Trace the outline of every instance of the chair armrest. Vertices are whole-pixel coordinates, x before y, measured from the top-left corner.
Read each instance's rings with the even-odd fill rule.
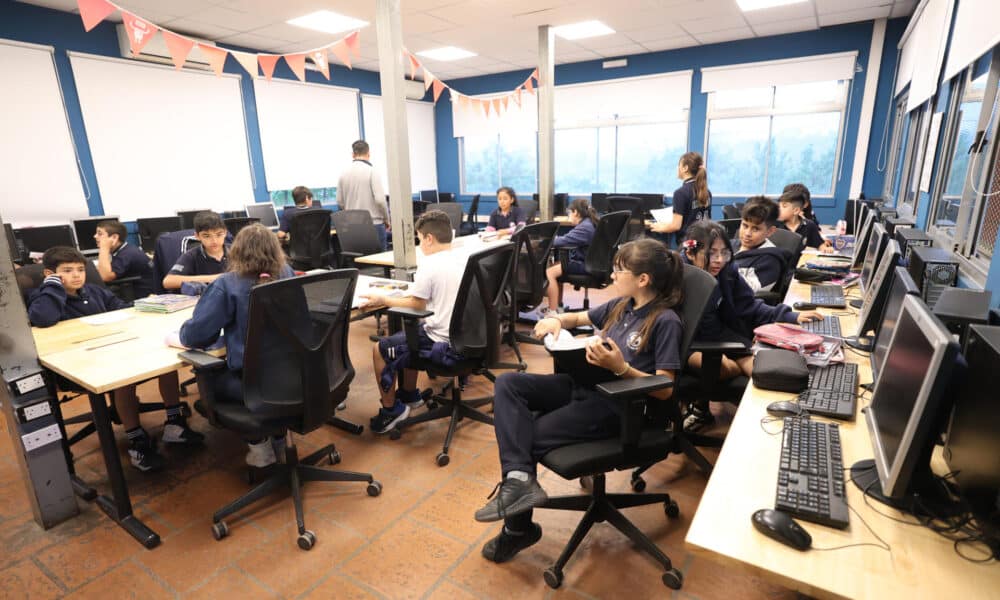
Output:
[[[200,398],[195,407],[204,408],[206,417],[213,426],[218,426],[214,408],[215,402],[215,378],[226,366],[225,360],[200,350],[189,350],[178,353],[178,358],[194,367]]]
[[[208,369],[206,370],[220,369],[226,365],[226,361],[221,358],[200,350],[188,350],[183,352],[178,353],[178,357],[184,362],[191,365],[197,369]]]
[[[597,385],[596,388],[602,395],[619,403],[622,407],[620,436],[623,448],[626,453],[637,446],[643,428],[645,407],[650,393],[673,386],[673,380],[663,375],[652,375],[644,377],[618,380]]]
[[[560,265],[563,273],[566,273],[569,261],[569,256],[572,249],[571,247],[563,247],[555,248],[554,246],[553,250],[557,253],[558,262]]]
[[[418,320],[434,314],[433,311],[396,307],[398,308],[391,308],[388,312],[389,315],[401,318],[403,322],[403,327],[406,337],[407,345],[412,356],[414,357],[418,356],[419,350],[419,330],[420,324]]]
[[[136,297],[134,288],[134,284],[142,279],[140,276],[131,276],[129,277],[117,278],[106,283],[106,286],[121,299],[128,302],[134,301]]]
[[[776,292],[769,290],[760,290],[756,292],[755,297],[763,300],[767,304],[772,306],[780,302],[781,298]]]
[[[396,316],[404,319],[405,320],[412,320],[425,318],[434,314],[433,311],[394,307],[388,310],[388,314],[391,316]]]
[[[722,353],[728,351],[733,351],[746,350],[747,348],[744,344],[737,342],[700,341],[699,341],[695,341],[690,344],[689,348],[690,352],[715,353]]]

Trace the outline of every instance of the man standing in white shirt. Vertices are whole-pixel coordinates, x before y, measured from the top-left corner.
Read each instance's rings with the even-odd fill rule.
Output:
[[[353,160],[350,167],[345,170],[338,181],[337,198],[340,210],[367,210],[370,214],[379,236],[380,243],[383,250],[387,249],[387,232],[389,225],[389,213],[381,180],[370,162],[370,148],[368,143],[363,140],[357,140],[352,145]]]

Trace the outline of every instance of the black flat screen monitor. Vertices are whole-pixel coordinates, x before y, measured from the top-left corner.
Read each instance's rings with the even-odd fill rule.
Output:
[[[893,331],[899,316],[904,298],[908,295],[920,296],[920,291],[905,267],[896,267],[892,270],[890,287],[880,316],[876,323],[873,349],[870,357],[873,379],[878,377],[883,362],[888,351]]]
[[[860,228],[855,238],[854,252],[852,262],[852,268],[860,268],[865,255],[872,226],[875,221],[875,213],[866,205],[862,205],[860,215]]]
[[[75,247],[76,245],[70,225],[53,225],[49,226],[27,227],[13,230],[16,239],[20,240],[26,252],[43,252],[49,248],[56,246],[66,246]]]
[[[177,215],[180,219],[181,229],[194,229],[194,220],[196,215],[202,212],[210,212],[210,209],[199,209],[197,210],[193,210],[177,211]]]
[[[628,194],[639,199],[644,213],[645,215],[649,216],[651,210],[664,208],[664,198],[663,194]]]
[[[610,194],[604,193],[591,193],[591,205],[597,213],[602,215],[607,213],[609,209],[607,199]]]
[[[420,190],[420,200],[429,203],[438,203],[438,193],[436,189],[432,190]]]
[[[556,216],[566,215],[567,213],[570,202],[568,193],[556,193],[554,196],[553,215]]]
[[[119,219],[117,215],[106,215],[73,220],[73,225],[77,242],[77,247],[84,252],[98,250],[97,243],[94,237],[98,223],[108,220],[113,220],[117,221]]]
[[[855,337],[863,337],[870,331],[875,329],[876,323],[883,311],[883,307],[888,296],[892,280],[891,274],[898,264],[901,257],[899,246],[895,240],[889,240],[883,253],[882,258],[871,277],[870,284],[864,294],[860,311],[858,317],[858,328]]]
[[[246,216],[250,218],[257,218],[261,224],[267,227],[277,227],[279,222],[274,204],[269,203],[258,203],[245,205]]]
[[[22,248],[15,236],[12,225],[8,223],[4,223],[4,227],[11,260],[14,262],[21,263],[25,258],[23,255]]]
[[[872,227],[860,275],[859,281],[862,292],[866,292],[872,275],[885,248],[889,237],[881,223],[875,223]]]
[[[136,220],[140,245],[145,252],[150,253],[154,252],[156,239],[162,234],[182,230],[180,216],[170,216],[167,217],[140,218]]]

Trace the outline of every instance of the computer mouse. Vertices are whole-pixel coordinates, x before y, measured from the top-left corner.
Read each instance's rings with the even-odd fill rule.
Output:
[[[753,513],[751,520],[754,527],[763,534],[784,544],[801,551],[809,550],[812,540],[810,534],[806,531],[786,513],[771,509],[762,509]]]
[[[803,414],[804,410],[800,404],[790,401],[778,401],[770,403],[766,408],[768,414],[777,417],[786,417],[799,416]]]
[[[818,307],[815,304],[806,302],[796,302],[793,304],[793,308],[800,311],[805,310],[814,310]]]

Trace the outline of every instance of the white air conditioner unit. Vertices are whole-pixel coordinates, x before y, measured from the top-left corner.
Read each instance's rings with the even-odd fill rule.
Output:
[[[174,64],[162,33],[153,36],[138,55],[132,54],[128,34],[124,25],[120,23],[116,25],[121,57],[170,65]],[[207,59],[196,45],[191,51],[184,65],[185,68],[209,69],[210,65]],[[215,46],[214,42],[186,36],[200,43]]]
[[[424,97],[426,92],[423,81],[415,80],[404,80],[403,90],[404,89],[405,98],[413,100],[422,100]]]

